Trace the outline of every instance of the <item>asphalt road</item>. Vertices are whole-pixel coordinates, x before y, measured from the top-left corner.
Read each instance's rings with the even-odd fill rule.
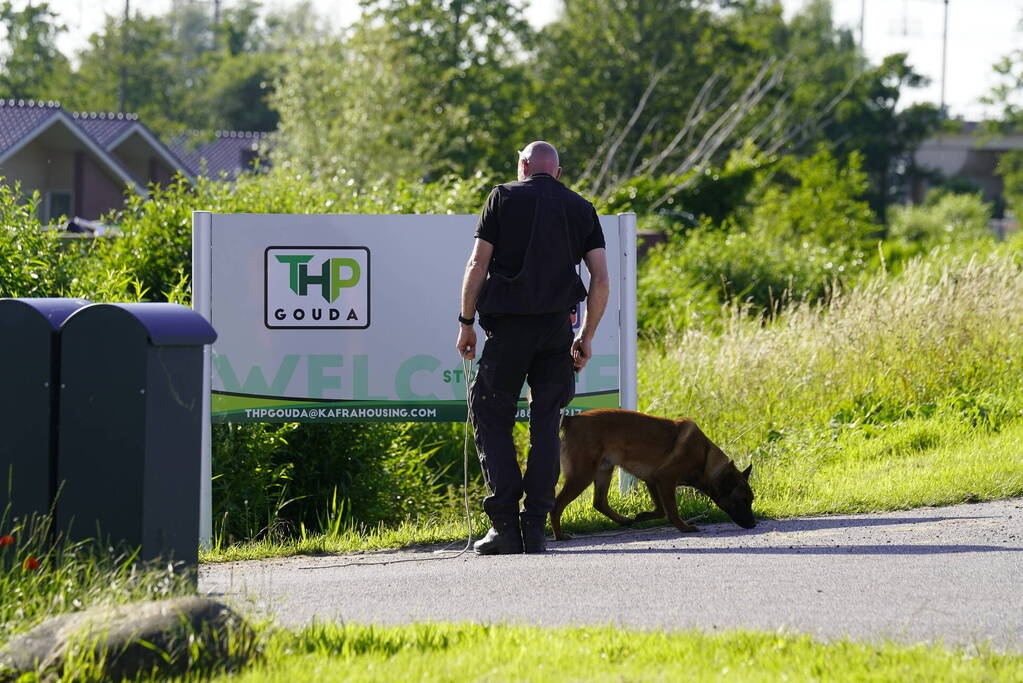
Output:
[[[461,621],[555,625],[608,624],[651,629],[707,629],[744,628],[804,632],[825,639],[848,636],[858,639],[891,638],[901,642],[938,641],[966,646],[989,643],[1001,650],[1023,651],[1023,498],[998,502],[865,515],[847,515],[763,521],[752,531],[729,524],[703,525],[699,534],[682,535],[666,527],[617,534],[581,536],[563,543],[549,542],[550,552],[540,555],[477,557],[469,553],[453,559],[420,561],[439,556],[429,550],[293,558],[205,565],[200,570],[200,591],[223,596],[246,611],[272,615],[279,623],[291,626],[333,620],[395,624],[417,621]],[[389,562],[383,565],[337,566],[354,562]]]

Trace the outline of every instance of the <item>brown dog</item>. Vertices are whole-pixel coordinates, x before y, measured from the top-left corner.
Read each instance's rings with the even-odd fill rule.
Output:
[[[675,496],[675,489],[681,485],[690,486],[706,494],[739,525],[745,528],[753,528],[756,523],[750,506],[754,497],[748,482],[753,465],[740,472],[726,455],[689,418],[675,421],[626,410],[591,410],[575,416],[565,416],[562,420],[561,464],[565,483],[557,496],[550,518],[555,540],[571,538],[561,530],[561,513],[590,483],[594,484],[593,507],[622,526],[666,516],[681,532],[693,532],[699,529],[679,518]],[[645,482],[656,508],[630,519],[615,512],[609,505],[607,495],[615,465]]]

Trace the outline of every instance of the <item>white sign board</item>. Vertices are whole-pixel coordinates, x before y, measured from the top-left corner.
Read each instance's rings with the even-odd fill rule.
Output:
[[[477,219],[471,215],[301,215],[195,213],[195,308],[208,317],[218,334],[210,358],[211,416],[216,422],[304,422],[465,421],[465,371],[455,348],[460,289]],[[609,305],[593,343],[594,356],[577,378],[576,396],[567,411],[619,406],[621,253],[634,257],[633,245],[619,246],[619,222],[634,215],[600,217],[607,248],[611,287]],[[527,404],[521,403],[517,419],[527,419]],[[477,353],[482,350],[484,335],[480,331]]]

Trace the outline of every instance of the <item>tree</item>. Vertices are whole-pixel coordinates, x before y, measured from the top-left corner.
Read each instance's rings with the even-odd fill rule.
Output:
[[[315,43],[288,60],[271,102],[283,116],[276,155],[279,162],[316,175],[364,181],[392,177],[428,178],[451,172],[465,176],[490,164],[514,164],[513,145],[528,142],[515,139],[520,111],[530,94],[523,53],[515,46],[528,44],[530,30],[517,6],[507,0],[377,0],[363,3],[365,15],[343,38]]]
[[[56,99],[67,85],[70,74],[69,60],[56,47],[56,38],[67,28],[55,22],[57,16],[46,1],[35,5],[28,3],[22,11],[15,10],[9,0],[0,4],[0,22],[5,30],[7,47],[0,55],[0,97],[19,99]]]
[[[563,17],[541,33],[537,70],[540,74],[538,115],[526,122],[540,121],[546,130],[555,131],[571,167],[580,169],[574,180],[600,199],[607,199],[620,188],[643,176],[657,175],[670,182],[647,184],[648,189],[661,188],[662,194],[650,207],[661,210],[705,177],[701,174],[724,164],[732,152],[749,144],[771,157],[780,152],[793,152],[824,138],[823,126],[850,91],[863,61],[848,32],[834,29],[829,3],[817,0],[786,25],[780,3],[749,0],[716,3],[695,1],[636,0],[610,3],[599,0],[568,0]]]
[[[202,86],[196,82],[196,70],[183,54],[179,42],[175,40],[165,17],[143,15],[137,12],[126,21],[108,15],[102,31],[92,35],[87,46],[79,55],[79,66],[75,74],[74,86],[63,98],[69,108],[94,111],[99,110],[118,111],[122,86],[125,111],[138,113],[148,126],[163,134],[189,127],[190,120],[188,103],[191,92]],[[124,75],[123,85],[118,74]]]
[[[162,135],[189,129],[215,130],[219,129],[273,131],[279,118],[267,100],[285,49],[291,49],[294,29],[291,14],[271,13],[263,16],[258,1],[246,0],[225,10],[214,26],[208,2],[181,3],[164,15],[147,16],[137,13],[128,18],[108,17],[103,29],[90,37],[89,44],[81,53],[74,88],[63,97],[74,109],[118,109],[121,84],[118,74],[124,73],[124,109],[139,114],[144,122]],[[298,7],[310,13],[298,18],[300,27],[316,20],[307,3]]]
[[[427,175],[451,171],[466,174],[480,167],[514,158],[508,142],[515,139],[519,111],[529,96],[528,81],[524,60],[532,43],[533,31],[522,13],[521,3],[511,0],[361,0],[366,24],[382,26],[381,38],[389,44],[397,61],[394,66],[404,72],[402,98],[431,103],[429,117],[437,119],[443,140],[443,151],[437,159],[427,160]]]
[[[834,122],[828,126],[828,134],[836,143],[837,150],[845,156],[858,151],[863,157],[863,169],[872,181],[866,197],[882,224],[886,224],[887,207],[901,197],[905,190],[906,182],[913,169],[913,155],[921,142],[939,127],[941,118],[938,108],[930,103],[917,104],[898,110],[898,103],[903,89],[924,86],[928,80],[909,66],[905,52],[886,57],[881,65],[870,71],[857,83],[851,95],[838,106]]]
[[[987,122],[987,127],[993,131],[1009,133],[1017,131],[1023,124],[1023,67],[1023,49],[1017,49],[1006,55],[993,66],[999,81],[982,101],[987,104],[994,105],[1000,109],[999,115]],[[1023,29],[1023,19],[1021,19],[1019,28]]]

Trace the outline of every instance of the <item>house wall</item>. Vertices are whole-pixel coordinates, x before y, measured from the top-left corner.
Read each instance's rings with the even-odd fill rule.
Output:
[[[154,182],[165,186],[169,184],[177,170],[167,165],[148,141],[140,133],[136,132],[130,135],[112,150],[112,154],[118,158],[140,185],[145,186],[149,183]]]
[[[41,195],[48,189],[47,179],[48,171],[48,155],[39,144],[29,144],[17,152],[10,158],[0,164],[0,176],[4,176],[4,183],[13,187],[16,182],[20,181],[21,191],[25,196],[29,195],[34,191],[39,191]]]
[[[1004,190],[1003,182],[996,169],[1000,157],[1006,150],[1023,149],[1023,136],[1015,135],[987,137],[979,134],[943,134],[923,142],[914,157],[919,167],[939,170],[947,177],[959,176],[970,180],[983,190],[985,200],[999,204]],[[914,187],[914,200],[921,198],[928,188],[928,183],[921,181]]]
[[[177,170],[170,167],[165,164],[160,160],[156,158],[150,159],[148,182],[156,183],[165,187],[170,185]]]
[[[77,176],[77,181],[74,194],[74,202],[77,215],[85,219],[94,220],[114,209],[123,208],[125,186],[121,181],[111,177],[85,152],[76,152],[74,164]]]
[[[26,196],[37,190],[41,199],[37,214],[40,220],[48,220],[55,217],[46,216],[46,193],[53,190],[70,191],[75,214],[86,219],[96,219],[113,209],[122,207],[124,187],[122,182],[110,176],[86,152],[52,147],[46,144],[48,138],[44,135],[25,146],[0,166],[0,175],[5,176],[5,182],[10,185],[20,180],[22,192]],[[76,183],[76,167],[81,176]]]

